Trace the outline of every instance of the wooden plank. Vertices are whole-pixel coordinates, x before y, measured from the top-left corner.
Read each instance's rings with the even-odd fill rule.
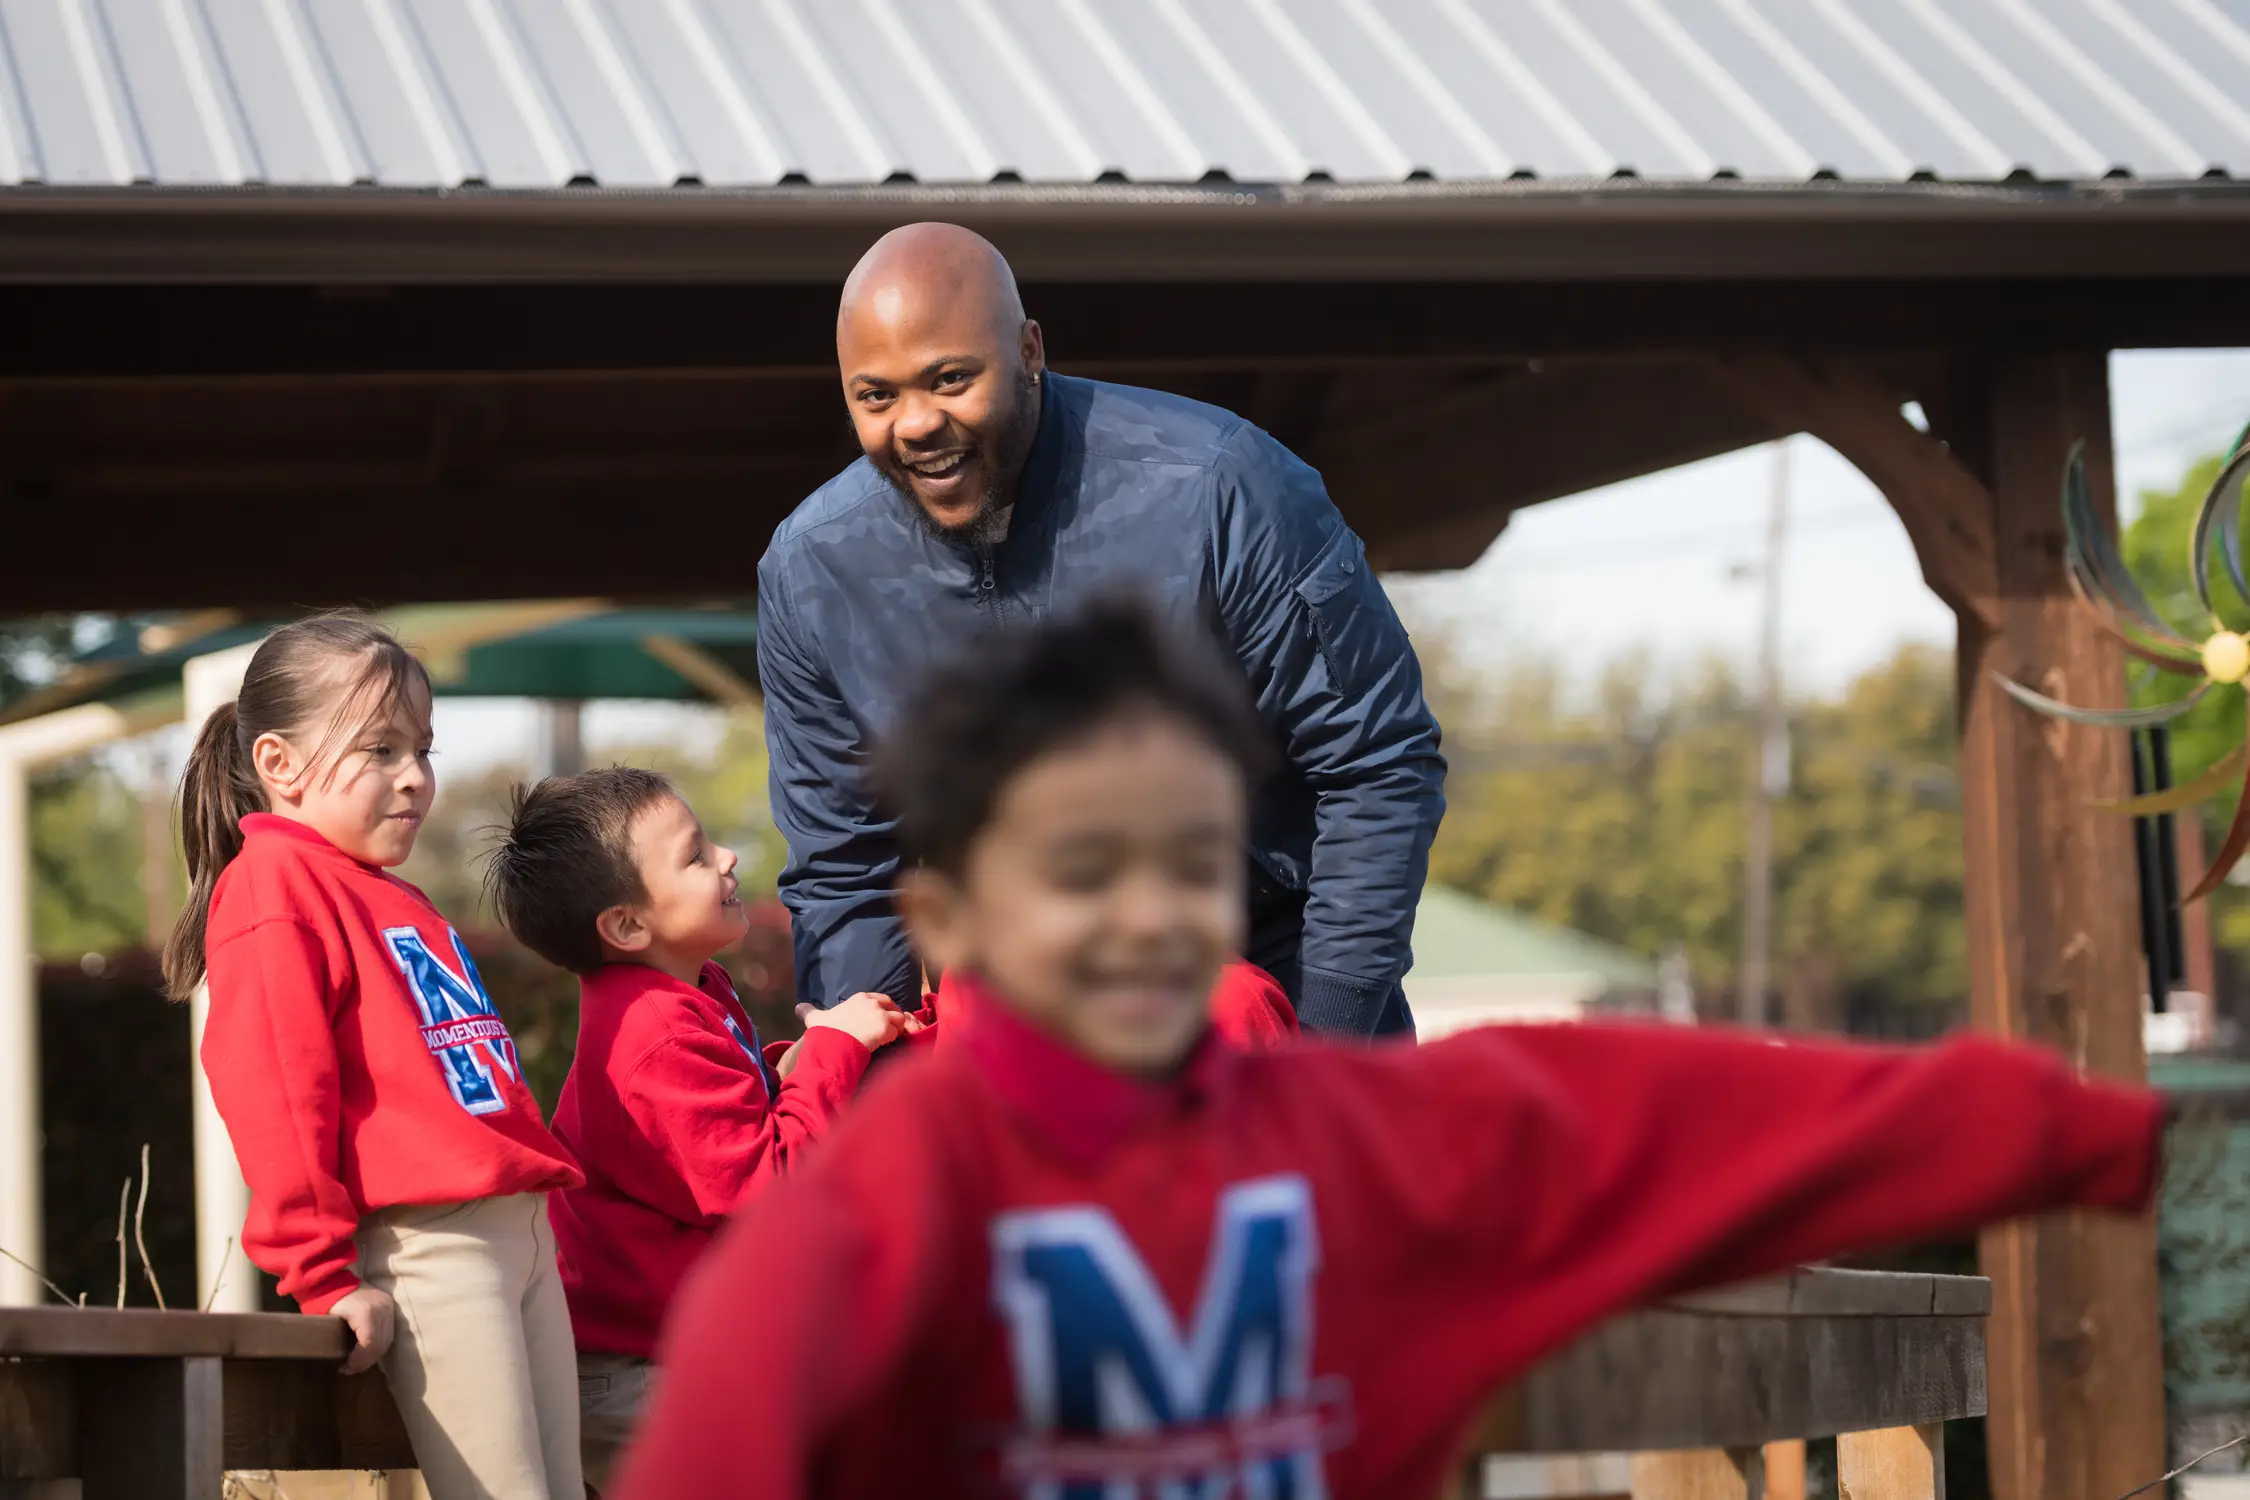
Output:
[[[171,1359],[107,1359],[78,1366],[77,1409],[83,1500],[218,1500],[223,1482],[223,1405],[221,1361],[212,1355]]]
[[[2115,516],[2105,360],[2100,351],[2005,359],[1947,402],[1944,427],[1951,446],[1988,484],[1999,574],[1997,626],[1963,620],[1958,655],[1963,726],[1960,765],[1966,847],[1966,905],[1972,1020],[1984,1031],[2050,1045],[2086,1072],[2128,1080],[2145,1079],[2139,1004],[2144,990],[2129,825],[2092,802],[2129,791],[2124,735],[2045,719],[2011,702],[1992,681],[1995,672],[2071,702],[2098,708],[2122,703],[2125,678],[2120,655],[2071,595],[2063,572],[2058,483],[2071,443],[2083,438],[2095,504],[2106,520]],[[1992,1282],[1990,1451],[1995,1500],[2112,1500],[2165,1468],[2163,1372],[2152,1220],[2067,1215],[1993,1228],[1982,1237],[1982,1268]]]
[[[1984,1276],[1934,1276],[1932,1314],[1958,1316],[1988,1316],[1993,1305],[1992,1282]]]
[[[1631,1460],[1632,1500],[1765,1500],[1763,1455],[1758,1448],[1740,1448],[1636,1453]]]
[[[1860,1428],[1932,1422],[1984,1414],[1986,1401],[1982,1318],[1924,1316],[1777,1317],[1713,1316],[1657,1309],[1615,1320],[1548,1361],[1486,1408],[1471,1437],[1472,1451],[1569,1453],[1753,1445],[1791,1437],[1820,1437]]]
[[[76,1383],[70,1370],[63,1365],[38,1361],[0,1360],[0,1482],[67,1477],[77,1473]]]
[[[1923,1425],[1845,1434],[1838,1437],[1838,1468],[1839,1500],[1946,1500],[1942,1425]]]
[[[340,1319],[289,1314],[227,1314],[145,1309],[86,1309],[54,1306],[0,1309],[0,1356],[214,1356],[240,1359],[343,1360],[349,1335]]]
[[[227,1467],[238,1469],[384,1469],[413,1467],[412,1447],[379,1371],[346,1378],[328,1366],[312,1367],[275,1361],[229,1361],[225,1373]]]
[[[1621,1453],[1589,1455],[1487,1455],[1473,1472],[1479,1477],[1472,1494],[1476,1500],[1598,1500],[1602,1497],[1621,1497],[1631,1494],[1632,1480],[1630,1457]]]
[[[1867,1271],[1811,1266],[1772,1278],[1668,1298],[1662,1306],[1714,1315],[1813,1316],[1830,1317],[1867,1316],[1974,1315],[1989,1311],[1990,1284],[1982,1277]]]
[[[1764,1453],[1767,1500],[1807,1500],[1806,1475],[1806,1442],[1802,1439],[1790,1439],[1767,1444]]]

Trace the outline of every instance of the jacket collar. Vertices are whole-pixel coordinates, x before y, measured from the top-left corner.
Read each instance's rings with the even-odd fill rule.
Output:
[[[1014,510],[1009,536],[1021,535],[1025,524],[1047,507],[1060,474],[1071,425],[1066,407],[1072,405],[1072,382],[1049,371],[1043,375],[1040,390],[1041,409],[1037,433],[1018,480]]]
[[[946,983],[959,983],[964,1008],[975,1013],[975,1024],[961,1028],[953,1045],[1040,1143],[1076,1171],[1091,1171],[1139,1130],[1163,1118],[1193,1110],[1207,1103],[1227,1082],[1238,1054],[1208,1028],[1175,1075],[1157,1083],[1121,1074],[1086,1059],[1015,1012],[972,975],[948,973]]]

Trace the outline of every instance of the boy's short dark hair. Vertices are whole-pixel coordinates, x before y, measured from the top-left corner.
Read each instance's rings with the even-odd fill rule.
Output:
[[[631,850],[631,826],[640,813],[663,797],[678,795],[669,780],[658,772],[628,767],[615,767],[544,779],[528,788],[519,784],[512,793],[506,821],[483,876],[486,896],[508,930],[534,953],[576,974],[590,973],[608,961],[595,925],[599,914],[610,907],[645,899],[646,892]]]
[[[1240,668],[1217,652],[1209,639],[1169,630],[1138,600],[1113,596],[1039,625],[986,631],[956,659],[925,680],[874,754],[875,782],[886,808],[896,819],[905,858],[957,877],[973,841],[989,822],[1002,789],[1031,762],[1136,710],[1153,711],[1185,724],[1255,781],[1272,759],[1271,737],[1255,715]]]

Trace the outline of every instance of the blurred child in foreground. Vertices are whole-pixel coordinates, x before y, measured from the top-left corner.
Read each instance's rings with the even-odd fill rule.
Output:
[[[1988,1220],[2068,1205],[2137,1211],[2151,1193],[2163,1111],[2150,1093],[2080,1082],[2052,1055],[1970,1038],[1916,1051],[1802,1042],[1657,1026],[1556,1026],[1474,1030],[1428,1046],[1299,1044],[1245,1053],[1213,1034],[1206,1009],[1217,975],[1240,946],[1246,810],[1262,744],[1236,674],[1197,642],[1170,639],[1135,608],[1111,603],[1064,622],[996,636],[926,683],[877,765],[915,867],[900,895],[916,946],[970,997],[976,1024],[872,1093],[804,1171],[748,1205],[688,1282],[665,1336],[666,1382],[621,1482],[627,1500],[1010,1495],[1077,1500],[1183,1493],[1379,1500],[1436,1493],[1481,1400],[1577,1333],[1634,1303],[1850,1250],[1961,1232]]]

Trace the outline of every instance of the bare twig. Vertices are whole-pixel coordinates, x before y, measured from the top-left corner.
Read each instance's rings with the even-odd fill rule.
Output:
[[[165,1299],[149,1259],[143,1235],[143,1221],[149,1185],[149,1163],[150,1147],[145,1141],[141,1151],[141,1182],[138,1202],[135,1209],[133,1225],[134,1237],[146,1278],[151,1286],[159,1310],[168,1310]]]
[[[209,1312],[215,1303],[219,1291],[223,1284],[234,1245],[234,1238],[229,1235],[222,1250],[222,1255],[218,1270],[201,1311]]]
[[[2169,1472],[2121,1496],[2118,1500],[2131,1500],[2144,1492],[2162,1485],[2194,1468],[2205,1460],[2217,1454],[2250,1442],[2250,1431],[2206,1451]]]
[[[119,1263],[116,1308],[123,1309],[126,1304],[127,1274],[127,1254],[126,1237],[127,1215],[133,1179],[129,1176],[121,1186],[117,1233],[118,1259]]]
[[[0,1248],[0,1256],[30,1272],[49,1290],[55,1294],[65,1305],[72,1305],[72,1298],[34,1266],[8,1251],[4,1248]],[[82,1305],[84,1300],[82,1295],[78,1300],[78,1305]]]

